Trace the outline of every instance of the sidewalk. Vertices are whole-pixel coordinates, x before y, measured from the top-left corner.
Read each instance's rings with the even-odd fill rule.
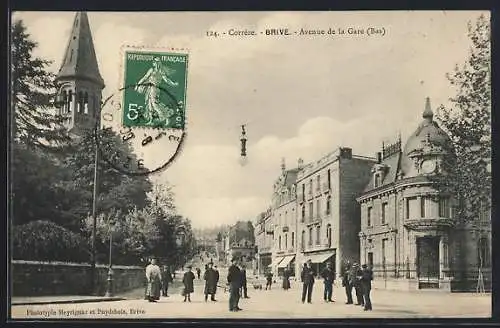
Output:
[[[77,295],[67,295],[45,296],[19,296],[11,298],[11,305],[33,305],[56,304],[84,303],[103,302],[139,299],[144,299],[144,291],[145,291],[143,287],[121,293],[111,297],[99,296]],[[176,280],[169,289],[169,294],[177,294],[181,284]]]

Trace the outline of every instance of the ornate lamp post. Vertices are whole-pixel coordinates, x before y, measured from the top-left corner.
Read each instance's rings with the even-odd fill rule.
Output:
[[[112,251],[113,229],[114,225],[113,222],[109,222],[109,264],[107,280],[107,288],[106,292],[105,297],[112,297],[113,295],[113,279],[112,258]]]

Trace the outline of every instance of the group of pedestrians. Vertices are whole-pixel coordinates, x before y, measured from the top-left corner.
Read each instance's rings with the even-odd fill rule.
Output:
[[[372,311],[372,305],[370,297],[371,287],[371,282],[373,279],[373,275],[372,270],[368,268],[366,264],[363,264],[360,269],[358,262],[351,265],[348,261],[342,274],[342,284],[345,289],[346,293],[347,300],[346,304],[353,304],[352,290],[355,289],[356,301],[356,305],[364,306],[364,311]]]
[[[359,264],[355,263],[351,266],[348,261],[347,264],[343,270],[342,275],[342,286],[345,288],[347,300],[346,304],[354,304],[352,296],[352,290],[355,290],[357,302],[356,305],[364,306],[364,311],[372,311],[372,305],[370,297],[371,287],[371,282],[373,278],[372,270],[364,263],[360,269]],[[312,296],[313,288],[317,274],[312,265],[312,263],[309,259],[304,266],[301,273],[301,280],[303,285],[302,292],[302,303],[312,303]],[[334,302],[333,298],[333,287],[335,279],[335,273],[330,262],[328,262],[326,267],[319,275],[323,280],[324,285],[323,298],[325,302]]]
[[[173,280],[172,273],[169,267],[165,265],[160,268],[157,263],[157,260],[153,258],[147,266],[145,271],[146,281],[145,299],[151,302],[155,302],[159,300],[161,296],[168,297],[168,291],[169,285]]]

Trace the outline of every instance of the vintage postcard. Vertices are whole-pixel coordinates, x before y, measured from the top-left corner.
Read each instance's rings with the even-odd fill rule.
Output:
[[[490,11],[225,12],[13,12],[11,30],[10,187],[10,316],[12,320],[93,319],[316,319],[491,317],[491,78]]]

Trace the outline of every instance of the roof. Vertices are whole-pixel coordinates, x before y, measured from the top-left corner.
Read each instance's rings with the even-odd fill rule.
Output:
[[[99,71],[98,64],[93,42],[90,26],[86,12],[78,12],[75,16],[67,47],[56,80],[61,80],[67,78],[77,78],[90,80],[98,84],[103,88],[104,86],[104,82]]]
[[[298,173],[300,171],[297,169],[290,169],[292,170],[287,170],[285,174],[285,186],[290,187],[296,182]]]
[[[392,183],[396,181],[397,175],[400,169],[400,163],[402,152],[400,151],[395,153],[394,153],[381,161],[381,165],[386,165],[387,169],[385,173],[384,178],[381,185],[377,187],[377,189]],[[369,182],[363,191],[365,193],[375,189],[372,178]]]

